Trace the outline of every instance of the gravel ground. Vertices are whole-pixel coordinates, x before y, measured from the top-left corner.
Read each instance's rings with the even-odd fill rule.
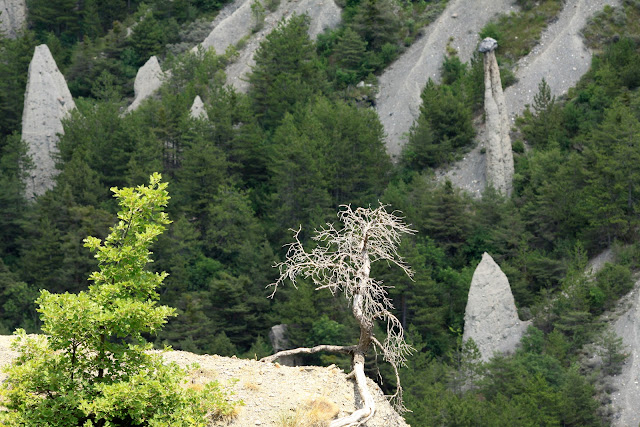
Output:
[[[242,400],[245,404],[239,407],[238,416],[229,422],[220,422],[214,425],[239,427],[262,426],[280,426],[278,420],[286,416],[291,416],[311,400],[328,401],[333,403],[339,412],[337,416],[345,416],[357,409],[361,403],[352,380],[347,380],[344,372],[335,366],[325,367],[306,366],[302,367],[291,367],[270,363],[263,363],[253,360],[221,357],[216,355],[198,355],[181,351],[172,351],[164,354],[165,360],[174,362],[184,367],[197,362],[200,368],[192,373],[192,382],[197,383],[205,383],[215,379],[234,393],[232,400]],[[375,416],[363,426],[373,427],[408,427],[404,420],[393,410],[377,385],[369,379],[369,385],[373,393],[377,408]],[[18,355],[8,347],[13,336],[0,336],[0,368],[9,362]],[[7,375],[1,374],[0,380],[4,380]]]
[[[0,335],[0,367],[3,367],[16,357],[18,356],[18,353],[10,349],[10,344],[13,338],[13,335]],[[0,372],[0,381],[4,381],[7,376],[4,372]]]
[[[612,249],[608,248],[603,251],[589,261],[587,266],[585,272],[589,274],[594,275],[598,272],[604,267],[606,263],[611,263],[615,262],[614,254]]]
[[[512,0],[450,0],[449,4],[438,19],[422,30],[424,34],[383,73],[380,79],[380,87],[376,108],[387,135],[387,152],[393,156],[398,156],[404,143],[403,135],[408,132],[412,124],[419,114],[419,108],[421,103],[420,94],[429,78],[438,81],[440,77],[440,68],[446,51],[446,47],[452,37],[451,47],[456,48],[462,61],[468,61],[477,47],[478,33],[488,20],[497,14],[516,10]]]

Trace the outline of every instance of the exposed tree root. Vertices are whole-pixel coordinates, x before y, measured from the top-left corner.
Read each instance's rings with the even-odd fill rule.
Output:
[[[302,354],[310,354],[323,351],[353,355],[353,371],[346,376],[349,378],[355,378],[357,389],[363,403],[363,407],[355,411],[348,416],[331,421],[330,427],[353,427],[361,425],[373,417],[375,413],[375,403],[371,392],[368,387],[364,370],[364,354],[357,352],[358,346],[348,346],[320,345],[310,348],[300,348],[281,351],[269,356],[260,359],[261,362],[272,362],[281,357]]]
[[[273,362],[279,358],[292,355],[305,354],[311,354],[323,351],[345,354],[352,354],[358,346],[347,346],[325,345],[319,345],[311,348],[300,348],[288,350],[284,350],[276,353],[272,355],[260,359],[261,362]]]
[[[364,423],[373,417],[375,413],[375,402],[366,382],[366,376],[364,372],[364,356],[359,354],[354,357],[354,367],[353,372],[355,376],[357,388],[363,403],[363,407],[355,411],[348,416],[335,420],[330,423],[330,427],[347,427],[358,426]]]

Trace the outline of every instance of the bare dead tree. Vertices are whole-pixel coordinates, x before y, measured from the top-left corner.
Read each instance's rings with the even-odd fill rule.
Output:
[[[327,288],[334,294],[343,293],[351,305],[353,314],[360,326],[360,337],[357,345],[348,346],[321,345],[311,348],[302,348],[282,351],[261,360],[265,362],[272,362],[283,356],[303,353],[307,354],[323,351],[351,354],[353,371],[348,375],[355,377],[357,388],[363,402],[363,407],[346,417],[333,421],[330,427],[357,426],[369,420],[375,414],[375,404],[371,393],[367,386],[364,372],[365,356],[372,346],[382,353],[383,359],[391,364],[395,372],[397,384],[396,392],[391,398],[397,410],[401,412],[405,409],[402,403],[402,390],[398,370],[405,362],[412,349],[405,341],[401,322],[389,311],[394,308],[387,292],[388,286],[370,276],[371,263],[378,261],[385,261],[398,266],[411,278],[413,273],[396,251],[403,233],[411,234],[415,232],[406,225],[400,217],[386,211],[384,204],[375,209],[358,207],[354,212],[350,206],[342,206],[338,216],[344,226],[338,230],[331,223],[318,230],[313,238],[320,243],[310,252],[306,252],[299,239],[300,228],[294,231],[294,242],[288,245],[286,260],[276,265],[280,272],[280,277],[272,285],[274,295],[279,285],[288,279],[295,287],[298,276],[312,280],[317,290]],[[382,344],[373,334],[374,324],[377,320],[386,323],[386,338]]]

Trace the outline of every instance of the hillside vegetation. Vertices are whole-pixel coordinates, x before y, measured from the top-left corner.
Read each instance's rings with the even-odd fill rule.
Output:
[[[209,52],[190,53],[186,46],[203,25],[222,5],[214,1],[95,2],[86,0],[82,10],[59,2],[31,2],[30,29],[17,39],[0,39],[0,333],[43,332],[43,320],[33,304],[42,289],[55,293],[87,291],[90,272],[97,270],[97,261],[81,242],[87,236],[106,237],[118,208],[108,189],[139,186],[158,170],[167,182],[172,201],[165,210],[173,221],[152,247],[154,261],[149,268],[169,274],[158,291],[160,304],[175,308],[176,315],[155,335],[144,335],[158,347],[169,345],[185,351],[252,358],[271,354],[267,336],[272,325],[288,323],[292,346],[355,345],[358,329],[345,300],[314,289],[311,280],[299,280],[297,289],[284,285],[272,300],[266,287],[279,276],[272,265],[284,259],[292,228],[304,227],[298,238],[307,247],[314,228],[335,222],[339,205],[378,206],[379,201],[400,211],[417,234],[404,238],[398,251],[415,272],[413,280],[385,265],[374,267],[371,276],[383,280],[414,352],[401,372],[409,425],[537,425],[595,426],[611,422],[605,376],[619,371],[621,347],[615,337],[601,337],[601,315],[633,286],[633,273],[640,264],[640,67],[640,34],[635,23],[640,15],[640,1],[626,0],[620,9],[607,9],[583,32],[599,50],[590,70],[563,100],[554,98],[542,81],[533,106],[516,123],[514,193],[508,200],[489,188],[480,199],[473,199],[448,183],[434,184],[433,168],[455,158],[454,150],[465,150],[473,139],[472,113],[478,109],[482,91],[479,62],[462,63],[453,55],[444,62],[442,84],[429,84],[422,92],[423,112],[397,165],[386,154],[382,125],[369,104],[375,87],[357,87],[357,82],[375,83],[376,76],[418,34],[420,25],[442,9],[441,1],[348,0],[343,6],[343,25],[311,41],[307,34],[308,19],[301,15],[279,25],[260,45],[246,95],[224,86],[228,56]],[[36,44],[47,43],[66,78],[77,104],[60,140],[56,187],[30,204],[23,198],[27,149],[20,139],[20,124],[27,67]],[[461,341],[465,305],[472,274],[484,251],[490,253],[509,278],[521,319],[534,322],[516,354],[481,364],[473,347]],[[123,117],[137,68],[152,54],[158,54],[171,77],[155,97]],[[588,258],[612,247],[617,263],[607,265],[592,278],[584,274]],[[366,364],[388,394],[396,388],[393,370],[373,362],[373,352]],[[581,363],[585,344],[602,341],[603,363],[588,368]],[[305,364],[335,364],[348,371],[347,357],[321,354],[304,357]],[[209,120],[193,120],[188,114],[196,94],[204,100]],[[543,22],[556,2],[517,1],[529,15],[544,6]],[[513,16],[501,34],[518,34]],[[515,57],[531,45],[514,46]]]

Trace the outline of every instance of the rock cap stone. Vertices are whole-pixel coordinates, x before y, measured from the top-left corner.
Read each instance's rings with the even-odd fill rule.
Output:
[[[483,39],[478,48],[478,52],[484,53],[492,51],[496,49],[497,49],[498,45],[497,41],[490,37],[486,37],[488,38]]]

